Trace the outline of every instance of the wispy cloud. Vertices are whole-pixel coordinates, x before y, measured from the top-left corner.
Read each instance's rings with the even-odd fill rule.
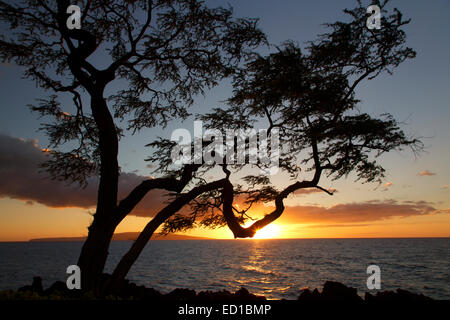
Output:
[[[437,174],[435,173],[434,173],[428,170],[426,170],[419,172],[419,174],[417,175],[422,176],[433,176]]]
[[[388,189],[394,184],[391,182],[386,182],[384,185],[384,189],[383,187],[382,191],[388,191]]]
[[[370,226],[370,224],[316,224],[312,225],[308,225],[307,228],[328,228],[345,227],[361,227]]]
[[[404,217],[428,215],[433,214],[442,213],[444,212],[435,208],[433,203],[424,201],[409,201],[401,202],[391,199],[382,201],[376,200],[362,202],[358,202],[338,204],[330,207],[318,206],[292,206],[286,207],[285,211],[280,219],[287,223],[322,223],[333,224],[340,223],[349,224],[373,221],[377,221],[399,217]]]

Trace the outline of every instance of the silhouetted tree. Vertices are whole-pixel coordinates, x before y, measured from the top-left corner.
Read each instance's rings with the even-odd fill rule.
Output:
[[[214,227],[228,225],[236,238],[252,237],[256,231],[277,219],[284,211],[283,199],[300,188],[317,188],[332,194],[318,184],[323,173],[338,179],[355,172],[360,180],[371,182],[383,179],[384,170],[376,161],[376,157],[386,152],[408,146],[415,151],[421,148],[420,140],[407,137],[390,114],[378,119],[356,110],[355,88],[365,79],[372,79],[383,72],[390,72],[402,62],[416,55],[412,49],[405,47],[405,34],[402,28],[407,23],[397,9],[390,15],[383,11],[380,30],[368,30],[366,9],[360,2],[357,8],[345,11],[350,17],[349,21],[329,24],[330,32],[321,36],[304,50],[289,41],[268,57],[254,56],[248,50],[264,41],[264,35],[257,30],[253,20],[232,20],[230,10],[208,9],[196,1],[88,1],[82,5],[82,30],[67,30],[66,25],[68,1],[59,1],[57,8],[43,1],[32,1],[21,7],[0,3],[0,17],[21,33],[10,34],[0,42],[2,58],[26,67],[25,75],[37,81],[44,88],[73,94],[77,114],[70,115],[63,112],[54,96],[32,108],[44,115],[54,116],[54,121],[45,127],[50,136],[53,159],[46,164],[47,168],[56,177],[85,183],[86,176],[99,170],[100,180],[97,209],[79,260],[82,271],[84,288],[94,288],[104,267],[110,240],[116,226],[151,189],[159,188],[172,192],[170,202],[151,219],[114,270],[110,287],[118,287],[155,231],[162,225],[164,233],[185,230],[195,226]],[[131,130],[166,124],[172,117],[185,118],[194,96],[226,76],[234,76],[234,93],[226,106],[200,116],[208,128],[225,129],[247,129],[255,125],[267,125],[269,138],[278,128],[281,146],[279,168],[290,175],[292,182],[282,190],[276,190],[268,175],[246,175],[241,186],[236,181],[245,166],[267,169],[268,164],[236,165],[215,163],[187,164],[180,167],[172,166],[172,151],[175,143],[167,139],[159,139],[150,144],[155,150],[148,160],[158,163],[158,178],[145,181],[119,202],[117,197],[119,120],[127,119]],[[275,209],[248,227],[242,227],[253,204],[274,201]],[[112,62],[104,69],[95,68],[88,58],[96,51],[103,51],[107,44]],[[127,87],[111,96],[112,114],[103,89],[116,78],[127,80]],[[60,144],[74,140],[79,142],[79,147],[69,152],[56,151]],[[312,171],[312,179],[297,181],[299,170]],[[82,99],[86,95],[90,100],[90,109],[83,109]],[[68,85],[49,76],[69,77]],[[247,206],[239,207],[234,203],[238,195]],[[217,178],[217,168],[224,174],[220,179],[207,179],[211,175]],[[245,67],[239,68],[238,61],[249,59]],[[208,146],[212,141],[202,141],[203,146]],[[185,206],[192,210],[179,212]],[[377,3],[383,10],[386,4]]]
[[[256,28],[256,19],[233,19],[231,9],[209,9],[199,0],[68,1],[29,0],[23,1],[0,2],[0,20],[11,28],[0,38],[0,54],[3,61],[11,61],[23,67],[25,77],[35,80],[37,84],[54,93],[46,100],[41,100],[31,109],[53,120],[43,127],[49,136],[51,157],[45,166],[54,178],[78,182],[83,185],[89,176],[99,174],[99,182],[97,207],[78,261],[82,274],[82,288],[86,290],[96,287],[107,258],[110,241],[116,227],[151,189],[161,189],[179,194],[190,181],[198,166],[186,166],[170,175],[144,181],[123,199],[118,199],[118,142],[122,132],[119,125],[128,122],[126,129],[135,132],[145,127],[165,126],[170,119],[188,117],[188,107],[192,105],[194,96],[215,85],[222,79],[231,75],[239,61],[248,58],[251,49],[264,42],[264,35]],[[69,4],[81,7],[81,29],[69,29],[67,25]],[[60,93],[72,94],[76,112],[72,115],[64,111],[57,98]],[[119,79],[120,91],[108,95],[108,84]],[[202,185],[201,190],[215,187]],[[67,152],[67,146],[74,148]]]
[[[224,175],[222,187],[202,194],[192,202],[190,213],[176,213],[164,223],[164,231],[169,232],[183,231],[196,226],[214,227],[228,225],[236,238],[253,237],[256,231],[279,218],[284,210],[283,200],[298,189],[317,188],[332,196],[332,192],[318,185],[323,174],[336,180],[355,172],[356,179],[365,182],[381,182],[385,171],[377,161],[378,157],[387,152],[410,147],[415,154],[424,147],[419,139],[407,137],[391,114],[383,114],[378,118],[359,111],[357,107],[359,101],[355,99],[355,89],[365,79],[371,80],[384,72],[390,73],[402,62],[415,57],[415,51],[405,46],[405,33],[402,29],[410,20],[403,20],[401,12],[396,9],[390,15],[385,8],[386,2],[378,3],[382,10],[381,30],[369,30],[366,26],[367,17],[366,9],[359,1],[359,6],[352,10],[344,10],[350,16],[350,21],[327,24],[330,32],[322,35],[303,50],[290,41],[286,43],[274,53],[264,57],[259,56],[247,64],[234,78],[234,93],[225,108],[217,108],[201,117],[210,129],[249,129],[256,125],[261,128],[264,124],[268,132],[278,128],[281,146],[279,165],[282,172],[289,174],[291,180],[285,188],[276,190],[267,175],[246,175],[243,179],[244,185],[237,184],[239,173],[246,165],[216,164],[221,167]],[[242,224],[249,219],[248,212],[255,203],[274,203],[274,209],[246,228]],[[168,142],[163,140],[153,143],[160,148],[159,158],[154,157],[153,161],[161,161],[162,167],[168,163],[169,155]],[[299,171],[312,172],[310,179],[298,180]],[[267,163],[258,163],[252,167],[267,169]],[[233,201],[238,195],[240,207]]]
[[[332,195],[318,184],[323,173],[335,180],[354,172],[358,180],[365,182],[382,181],[385,170],[376,160],[382,154],[408,146],[416,153],[423,148],[420,139],[407,137],[390,113],[377,118],[357,110],[358,101],[355,97],[355,89],[362,80],[374,78],[383,72],[391,73],[394,68],[407,59],[415,57],[415,52],[404,45],[406,35],[400,28],[409,22],[402,19],[402,15],[396,8],[391,16],[384,11],[380,30],[366,28],[366,7],[360,6],[354,10],[344,10],[351,18],[351,22],[338,22],[327,25],[332,31],[320,36],[318,40],[310,43],[304,52],[293,43],[287,43],[275,53],[265,57],[260,57],[249,63],[242,73],[235,77],[234,84],[235,91],[227,109],[217,109],[202,118],[213,127],[221,128],[230,126],[246,128],[257,122],[265,121],[269,131],[278,127],[280,134],[280,143],[283,147],[280,160],[280,168],[291,175],[292,183],[281,190],[276,190],[269,184],[270,180],[255,176],[248,176],[244,179],[254,187],[244,191],[249,205],[261,200],[272,200],[276,206],[274,210],[244,229],[234,213],[239,211],[233,206],[234,188],[228,178],[222,193],[222,214],[235,237],[252,237],[255,232],[280,217],[284,210],[283,199],[297,190],[307,188],[318,188]],[[296,181],[301,168],[312,173],[310,180]],[[226,113],[236,115],[231,119],[225,117]],[[255,185],[260,185],[260,190],[255,189]],[[386,4],[379,4],[382,9]],[[238,189],[238,194],[244,192]]]

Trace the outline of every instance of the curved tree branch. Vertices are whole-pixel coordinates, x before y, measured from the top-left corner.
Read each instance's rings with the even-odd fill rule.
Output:
[[[310,180],[299,181],[290,185],[284,189],[275,196],[275,209],[270,213],[266,215],[262,218],[256,221],[249,226],[245,228],[241,226],[233,212],[233,204],[234,192],[232,183],[227,179],[226,179],[222,193],[223,199],[223,214],[228,226],[233,233],[235,238],[243,238],[252,237],[255,235],[256,231],[271,223],[280,217],[284,211],[284,205],[283,200],[296,190],[301,189],[314,187],[322,189],[318,185],[322,171],[318,154],[317,145],[314,138],[312,140],[313,156],[315,163],[315,172],[313,178]]]
[[[222,179],[203,185],[198,186],[186,193],[182,194],[156,214],[156,216],[147,224],[131,247],[121,260],[115,269],[112,275],[113,282],[106,285],[112,288],[116,288],[124,278],[133,264],[144,248],[145,246],[159,226],[165,221],[177,212],[184,206],[201,194],[213,190],[220,188],[224,185],[226,179]]]
[[[177,179],[173,177],[168,177],[144,180],[142,183],[137,186],[123,199],[119,203],[117,213],[118,213],[117,217],[120,221],[133,210],[135,206],[139,203],[146,194],[152,190],[157,189],[162,189],[178,193],[182,191],[192,178],[193,174],[201,165],[186,165],[183,170],[180,179]]]

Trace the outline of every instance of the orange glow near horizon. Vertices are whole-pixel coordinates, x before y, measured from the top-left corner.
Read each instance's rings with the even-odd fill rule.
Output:
[[[253,239],[274,239],[278,238],[283,235],[282,234],[282,227],[276,224],[270,224],[261,229],[257,231]]]
[[[299,223],[295,216],[295,211],[287,214],[275,222],[257,231],[253,239],[312,238],[385,238],[408,237],[450,237],[450,214],[439,214],[405,217],[396,217],[389,219],[360,223],[346,224],[333,223],[326,221],[321,223],[317,221],[306,221]],[[76,208],[51,208],[38,204],[28,205],[20,200],[0,199],[1,212],[0,241],[27,241],[33,238],[79,237],[87,235],[87,228],[93,219],[87,210]],[[215,229],[205,229],[195,228],[185,233],[185,235],[215,239],[233,239],[232,232],[226,227]],[[116,228],[116,233],[131,232],[140,232],[150,220],[150,218],[129,216]]]

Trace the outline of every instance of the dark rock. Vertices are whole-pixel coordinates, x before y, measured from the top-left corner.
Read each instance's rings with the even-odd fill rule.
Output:
[[[359,302],[363,300],[357,293],[357,288],[348,287],[341,283],[332,281],[326,281],[321,294],[321,298],[327,300],[343,300],[351,302]]]
[[[321,296],[321,295],[318,290],[319,289],[315,288],[312,293],[311,295],[312,299],[316,299],[316,300],[320,298]]]
[[[250,293],[247,289],[242,287],[242,288],[238,290],[234,293],[224,290],[215,292],[211,291],[202,291],[198,293],[196,300],[209,301],[255,301],[266,300],[265,296],[261,296]]]
[[[365,301],[367,302],[371,302],[375,301],[376,298],[371,294],[367,292],[366,291],[364,298]]]
[[[363,300],[357,293],[356,288],[348,287],[338,282],[331,281],[327,281],[324,285],[322,292],[319,292],[318,289],[314,289],[311,293],[310,289],[302,289],[298,298],[299,301],[321,301],[326,300],[339,301],[358,302],[362,302]]]
[[[191,300],[195,299],[197,293],[193,290],[181,288],[178,288],[163,296],[165,298],[163,299],[174,300],[184,301],[187,300]]]
[[[42,295],[44,291],[43,289],[42,282],[42,278],[37,276],[38,277],[33,277],[33,281],[31,285],[29,285],[19,288],[18,291],[20,291],[24,292],[28,291],[36,293],[40,295]]]
[[[68,294],[70,291],[67,287],[66,283],[65,283],[61,281],[57,281],[54,283],[48,288],[44,291],[44,294],[48,296],[54,294]]]
[[[413,293],[409,291],[401,289],[396,289],[397,293],[401,298],[402,300],[406,300],[413,301],[411,300],[418,301],[430,301],[434,299],[432,299],[428,297],[423,295],[424,294],[419,294]]]
[[[380,291],[373,295],[369,293],[365,293],[365,301],[370,303],[375,302],[394,302],[417,301],[432,301],[433,299],[422,294],[416,294],[406,290],[401,289],[397,289],[396,292],[392,291]]]
[[[254,294],[252,294],[245,288],[243,287],[237,291],[236,292],[234,295],[237,301],[238,300],[265,300],[267,299],[263,296],[259,296]]]
[[[233,300],[234,296],[232,293],[226,290],[221,290],[223,291],[215,291],[217,292],[211,291],[202,291],[197,294],[197,300],[208,301],[228,301]]]
[[[158,291],[152,288],[148,288],[144,287],[144,289],[142,297],[144,300],[148,300],[159,299],[162,297],[162,294]]]
[[[332,281],[327,281],[324,285],[322,292],[319,292],[316,288],[312,292],[308,289],[302,289],[298,298],[299,301],[325,301],[323,300],[338,301],[355,302],[359,303],[364,301],[368,303],[385,302],[424,301],[431,301],[434,300],[421,294],[416,294],[402,289],[398,289],[395,291],[380,291],[376,293],[376,295],[366,292],[363,300],[357,293],[356,288],[348,287],[341,283]]]
[[[156,290],[152,288],[147,288],[143,286],[130,285],[128,293],[130,297],[132,297],[138,300],[149,300],[160,299],[162,296],[162,294]]]
[[[312,294],[309,288],[306,288],[301,290],[297,300],[305,301],[309,301],[313,299]]]
[[[123,299],[150,300],[195,301],[235,301],[266,300],[266,297],[253,294],[243,287],[238,290],[234,293],[224,290],[220,291],[202,291],[197,294],[194,290],[178,288],[167,294],[162,294],[157,290],[143,286],[139,286],[124,279],[115,291],[106,293],[103,298],[110,295]],[[375,295],[367,292],[365,294],[364,300],[358,295],[356,288],[348,287],[341,283],[332,281],[326,281],[321,292],[317,288],[312,291],[308,288],[301,289],[297,301],[316,302],[330,301],[361,302],[372,303],[383,302],[407,302],[414,301],[421,302],[434,300],[426,296],[401,289],[394,291],[378,291]],[[55,295],[64,299],[76,299],[83,298],[83,292],[80,290],[69,290],[64,282],[57,281],[44,291],[41,277],[34,277],[32,284],[19,288],[18,291],[25,292],[26,291],[49,297]],[[110,279],[110,275],[104,274],[99,284],[107,285]]]

